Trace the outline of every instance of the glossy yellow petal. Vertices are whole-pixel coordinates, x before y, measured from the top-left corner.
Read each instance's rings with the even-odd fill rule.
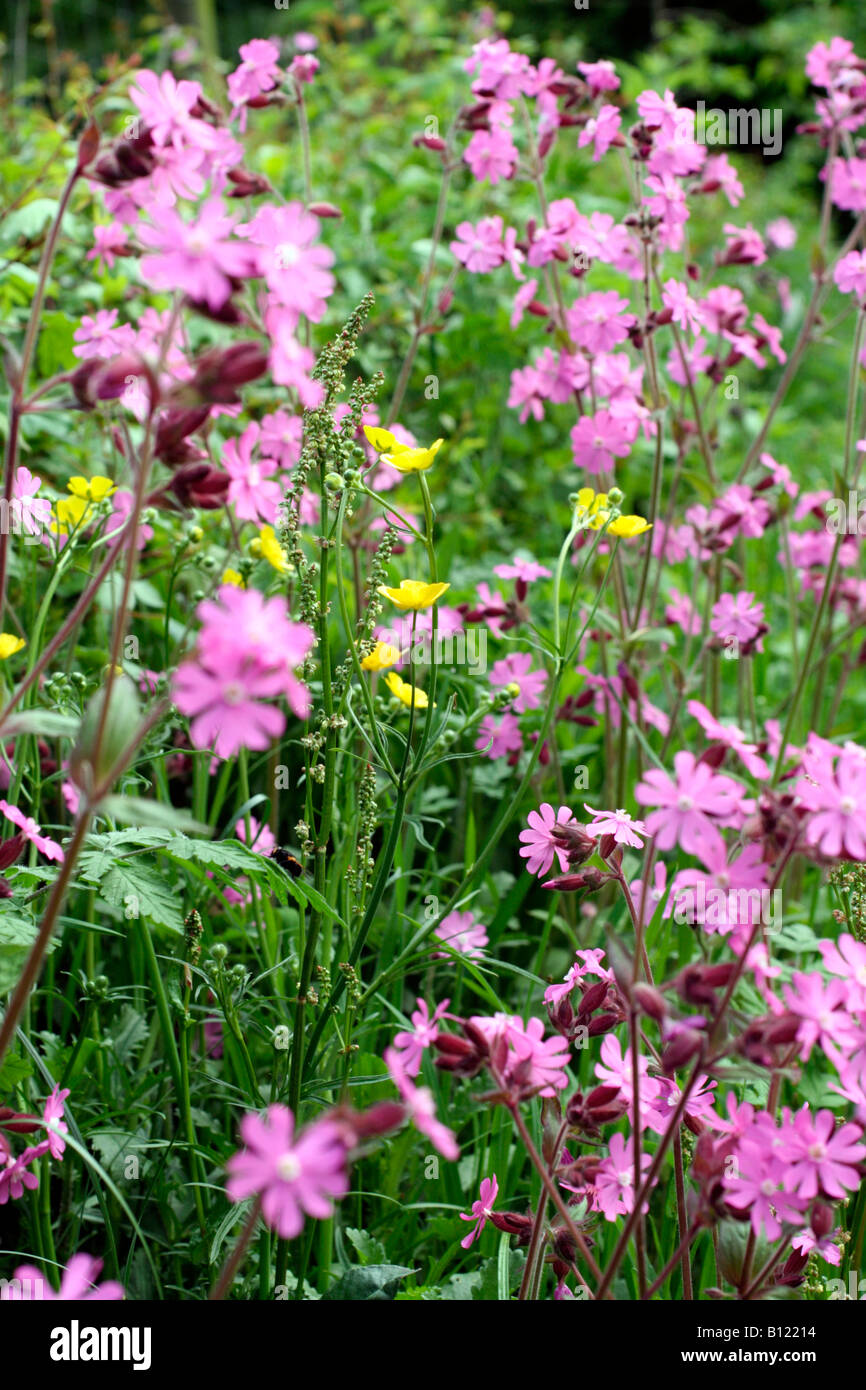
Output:
[[[390,644],[379,641],[371,652],[360,661],[363,669],[371,671],[379,671],[395,664],[400,656],[399,650]]]
[[[403,579],[397,589],[384,586],[379,587],[378,592],[389,599],[401,610],[418,610],[430,607],[451,587],[448,583],[430,583],[418,580]]]
[[[404,473],[423,471],[431,467],[444,440],[440,438],[427,448],[402,448],[398,451],[389,452],[381,454],[381,461]]]
[[[387,451],[398,453],[410,447],[399,442],[395,437],[392,432],[382,427],[364,425],[363,431],[368,441],[375,450],[380,453]]]
[[[226,584],[241,588],[245,587],[243,578],[239,572],[231,568],[227,568],[223,573],[221,583]]]
[[[635,515],[621,516],[611,523],[608,529],[608,533],[618,537],[629,538],[638,536],[651,529],[651,525],[642,517]]]
[[[20,651],[26,646],[26,642],[21,638],[4,632],[0,634],[0,660],[5,660]]]
[[[426,709],[429,703],[427,694],[422,690],[402,680],[396,672],[389,672],[385,678],[385,682],[394,697],[408,707],[414,705],[416,709]]]

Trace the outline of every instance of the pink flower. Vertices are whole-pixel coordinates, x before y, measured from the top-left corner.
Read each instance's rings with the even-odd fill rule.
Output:
[[[542,695],[547,679],[547,674],[543,670],[531,671],[532,653],[514,652],[494,663],[490,676],[491,685],[500,688],[515,683],[519,688],[519,692],[512,702],[512,709],[519,714],[539,707],[542,702]]]
[[[847,211],[860,212],[866,209],[866,159],[856,158],[849,159],[835,158],[831,168],[830,177],[831,199],[836,206]]]
[[[64,859],[63,849],[54,841],[48,837],[43,835],[40,828],[33,818],[25,816],[17,807],[12,807],[4,800],[0,800],[0,810],[6,818],[19,827],[25,838],[36,846],[39,851],[47,858],[62,863]]]
[[[456,240],[451,242],[450,249],[454,255],[468,271],[485,273],[497,268],[505,262],[502,240],[503,222],[501,216],[482,218],[475,226],[469,221],[462,221],[456,228]]]
[[[302,416],[279,410],[262,417],[259,441],[260,447],[266,458],[275,460],[282,471],[289,471],[296,465],[300,457],[303,435],[303,421]]]
[[[838,1067],[842,1059],[841,1054],[847,1054],[854,1050],[860,1038],[860,1030],[850,1015],[848,1008],[848,987],[842,979],[825,980],[819,972],[806,973],[794,971],[791,985],[783,985],[783,994],[788,1010],[801,1019],[796,1039],[801,1045],[800,1056],[803,1061],[808,1059],[816,1042]]]
[[[123,227],[117,221],[107,224],[96,224],[93,229],[95,246],[87,253],[86,260],[104,260],[106,267],[110,269],[114,265],[116,257],[128,255],[130,251],[127,235]]]
[[[479,726],[479,735],[475,743],[475,749],[491,760],[496,760],[514,753],[521,753],[523,746],[523,739],[516,716],[506,712],[498,719],[492,715],[485,715]]]
[[[407,1075],[413,1078],[419,1074],[424,1051],[434,1043],[438,1035],[437,1023],[446,1011],[449,1001],[445,1000],[437,1006],[431,1017],[426,1001],[419,998],[416,1002],[416,1010],[411,1014],[412,1032],[401,1031],[396,1034],[393,1041],[393,1050],[397,1052]]]
[[[488,945],[488,937],[484,926],[479,923],[470,911],[451,911],[432,934],[453,950],[471,959],[477,960],[483,958],[483,949]]]
[[[303,315],[315,322],[319,322],[326,312],[326,302],[335,289],[335,280],[330,271],[335,256],[329,247],[316,244],[320,231],[320,220],[299,202],[295,201],[281,206],[268,205],[261,207],[251,221],[238,227],[238,235],[247,238],[259,251],[262,272],[277,303],[295,316]]]
[[[160,75],[145,69],[136,73],[136,84],[130,88],[129,95],[137,107],[157,147],[172,144],[179,149],[186,143],[207,148],[213,147],[217,134],[213,126],[191,115],[201,96],[201,88],[198,82],[178,80],[167,70]]]
[[[276,1104],[268,1108],[266,1120],[256,1113],[245,1114],[241,1122],[241,1136],[245,1147],[231,1158],[226,1165],[230,1176],[226,1188],[230,1200],[237,1202],[254,1195],[262,1197],[262,1213],[267,1224],[286,1240],[296,1237],[303,1228],[305,1215],[324,1220],[333,1213],[334,1199],[343,1196],[348,1189],[345,1148],[341,1128],[327,1117],[314,1121],[296,1137],[294,1116],[287,1107]]]
[[[686,284],[671,278],[664,283],[662,298],[665,307],[671,310],[673,322],[683,329],[698,335],[701,326],[701,322],[696,301],[690,295]]]
[[[213,311],[222,308],[233,291],[232,279],[250,276],[257,272],[256,261],[249,248],[231,236],[236,219],[226,215],[220,198],[210,198],[201,208],[196,222],[187,223],[172,208],[161,209],[157,225],[142,224],[137,228],[140,241],[154,253],[143,256],[139,262],[141,273],[146,282],[157,288],[183,290],[194,300],[205,302]]]
[[[266,600],[255,590],[242,590],[227,584],[220,589],[217,601],[204,601],[196,611],[203,624],[195,658],[180,665],[172,682],[172,695],[181,713],[192,717],[191,736],[196,748],[213,747],[217,757],[229,757],[241,747],[264,750],[285,729],[285,718],[280,710],[262,701],[285,695],[294,713],[303,719],[310,710],[310,694],[293,670],[304,661],[316,638],[309,627],[289,621],[283,597]]]
[[[73,335],[73,340],[76,345],[73,349],[73,355],[82,360],[111,358],[135,346],[135,333],[129,324],[118,325],[117,321],[119,313],[118,309],[98,311],[94,316],[84,315]]]
[[[690,752],[682,750],[674,756],[675,779],[659,769],[649,769],[635,789],[635,798],[640,805],[658,807],[646,819],[647,832],[656,837],[658,849],[672,849],[677,842],[688,853],[699,853],[707,840],[719,839],[717,825],[729,822],[735,815],[743,796],[742,788],[732,779],[715,773],[706,763],[699,763]]]
[[[616,1133],[611,1138],[608,1147],[608,1156],[599,1165],[594,1182],[594,1209],[601,1211],[609,1222],[634,1210],[636,1194],[634,1184],[635,1174],[635,1151],[633,1138],[626,1139],[622,1134]],[[641,1152],[640,1175],[643,1180],[653,1160],[650,1154]],[[646,1203],[643,1210],[649,1209]]]
[[[613,63],[607,60],[592,62],[578,62],[577,67],[590,87],[590,94],[595,97],[605,91],[616,91],[620,86],[620,80],[615,71]]]
[[[643,821],[633,819],[629,813],[624,810],[608,811],[596,811],[584,803],[585,809],[593,816],[593,821],[585,828],[588,835],[596,837],[612,835],[617,843],[642,849],[641,836],[645,836],[647,832]]]
[[[498,1182],[495,1174],[490,1178],[483,1179],[480,1185],[479,1198],[472,1204],[471,1215],[460,1213],[460,1219],[476,1223],[472,1229],[460,1242],[463,1249],[468,1249],[479,1236],[491,1214],[498,1195]]]
[[[608,351],[627,338],[632,318],[622,312],[628,307],[629,301],[621,297],[614,291],[594,291],[577,300],[566,314],[566,319],[569,333],[574,343],[588,353],[595,354]]]
[[[253,421],[238,439],[230,439],[224,446],[221,463],[231,479],[228,492],[228,501],[234,505],[238,519],[259,521],[271,525],[275,523],[283,494],[280,486],[273,476],[278,469],[275,459],[264,458],[254,462],[253,453],[261,435],[261,426]]]
[[[58,1160],[62,1158],[66,1146],[64,1136],[68,1131],[68,1127],[64,1120],[64,1103],[70,1092],[67,1088],[61,1091],[56,1084],[54,1089],[45,1102],[42,1120],[47,1132],[47,1141],[52,1158]]]
[[[0,1206],[6,1205],[10,1199],[19,1201],[26,1190],[37,1190],[39,1183],[38,1175],[30,1170],[30,1165],[48,1152],[49,1144],[45,1141],[37,1146],[27,1148],[0,1170]]]
[[[809,760],[808,775],[797,779],[795,790],[802,803],[810,813],[806,821],[805,836],[808,843],[819,848],[821,853],[831,858],[846,857],[857,860],[866,860],[866,760],[857,754],[843,750],[839,755],[835,769],[825,761]]]
[[[735,1165],[726,1165],[722,1180],[728,1204],[738,1210],[749,1213],[752,1230],[758,1236],[762,1231],[771,1242],[777,1240],[782,1232],[782,1222],[793,1222],[799,1226],[806,1204],[787,1190],[784,1184],[786,1169],[767,1140],[760,1126],[753,1126],[741,1140],[737,1148]]]
[[[765,780],[769,775],[769,768],[765,759],[758,755],[756,745],[747,742],[745,733],[736,726],[720,723],[702,703],[696,700],[690,700],[687,705],[688,712],[696,718],[710,739],[720,742],[736,753],[752,776]]]
[[[753,592],[741,591],[734,596],[725,592],[713,606],[709,627],[720,641],[726,642],[731,639],[746,646],[755,645],[755,650],[762,653],[761,633],[766,630],[764,623],[764,607],[762,602],[756,600]]]
[[[861,1141],[863,1136],[860,1127],[846,1122],[836,1130],[834,1116],[830,1110],[821,1110],[812,1118],[807,1104],[793,1116],[793,1123],[784,1127],[778,1153],[790,1166],[785,1176],[786,1187],[802,1198],[813,1198],[819,1195],[832,1199],[844,1199],[846,1192],[859,1187],[861,1178],[858,1166],[866,1156],[866,1146]]]
[[[436,1118],[434,1097],[428,1087],[416,1088],[413,1084],[402,1064],[399,1054],[392,1048],[387,1048],[383,1056],[386,1066],[417,1129],[430,1139],[436,1149],[447,1159],[454,1161],[459,1157],[459,1147],[452,1132]]]
[[[557,1035],[544,1039],[544,1023],[534,1016],[526,1022],[515,1016],[509,1020],[506,1035],[509,1051],[505,1071],[505,1082],[519,1082],[520,1089],[530,1088],[542,1097],[552,1097],[567,1085],[565,1070],[570,1062],[567,1039]]]
[[[579,135],[578,146],[581,148],[592,142],[594,146],[593,161],[596,162],[601,159],[615,140],[621,126],[621,113],[618,107],[604,103],[599,110],[597,116],[591,117]]]
[[[551,577],[551,571],[545,567],[532,560],[528,560],[516,555],[511,563],[494,566],[493,572],[497,577],[505,579],[514,579],[527,585],[531,582],[543,577]]]
[[[507,130],[500,126],[493,125],[489,130],[478,130],[474,132],[462,156],[477,180],[489,179],[491,185],[496,185],[501,179],[510,179],[513,175],[518,161],[518,151]]]
[[[38,1269],[28,1265],[17,1267],[12,1281],[6,1282],[0,1290],[0,1301],[121,1301],[125,1296],[123,1287],[115,1281],[107,1281],[101,1285],[95,1284],[103,1265],[103,1261],[82,1252],[73,1256],[63,1273],[59,1289],[56,1293]]]
[[[240,47],[239,52],[242,62],[228,77],[227,82],[229,95],[235,107],[274,88],[280,75],[278,64],[279,47],[270,40],[254,39]]]
[[[603,1084],[616,1086],[630,1111],[630,1119],[634,1122],[634,1094],[632,1055],[630,1047],[623,1050],[619,1039],[610,1032],[603,1040],[600,1051],[601,1061],[595,1065],[595,1074]],[[650,1112],[649,1107],[657,1100],[660,1090],[659,1080],[648,1075],[649,1058],[642,1055],[638,1058],[640,1101],[640,1124],[643,1129],[649,1124]]]
[[[519,838],[523,846],[518,853],[527,860],[527,868],[529,872],[538,876],[544,876],[549,872],[556,857],[561,873],[566,870],[568,863],[566,850],[557,845],[553,837],[553,830],[558,825],[564,825],[574,822],[574,816],[569,808],[561,806],[557,813],[549,803],[542,803],[538,812],[530,811],[527,818],[528,828],[520,833]]]
[[[628,455],[637,433],[637,427],[632,419],[616,415],[606,409],[600,409],[593,414],[583,415],[570,432],[574,461],[577,466],[585,469],[587,473],[595,475],[613,468],[615,458],[622,458]]]

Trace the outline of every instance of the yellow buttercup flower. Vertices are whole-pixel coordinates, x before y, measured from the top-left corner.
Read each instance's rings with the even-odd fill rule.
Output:
[[[223,573],[221,583],[227,584],[244,589],[245,585],[242,575],[237,571],[231,568],[227,568]]]
[[[20,651],[26,646],[26,642],[21,638],[4,632],[0,634],[0,660],[5,660]]]
[[[431,607],[450,587],[450,583],[430,583],[418,580],[403,579],[397,589],[379,585],[378,593],[388,598],[401,610],[419,610]]]
[[[642,534],[652,528],[645,518],[635,515],[625,515],[618,518],[609,525],[608,534],[625,538],[631,538]]]
[[[109,496],[116,491],[116,486],[108,477],[97,475],[90,479],[79,476],[68,479],[67,490],[75,497],[91,501],[99,501]]]
[[[396,672],[389,672],[385,679],[387,685],[393,696],[409,708],[414,704],[416,709],[427,709],[429,702],[427,694],[421,689],[403,681]]]
[[[608,503],[608,497],[606,493],[595,493],[592,488],[584,487],[577,492],[576,499],[576,509],[579,518],[586,529],[600,530],[605,524],[610,514]]]
[[[261,528],[258,538],[252,542],[250,548],[253,555],[264,559],[279,573],[286,573],[290,567],[287,554],[284,548],[280,545],[273,527],[266,525]]]
[[[372,651],[361,660],[362,668],[369,671],[377,672],[395,664],[400,656],[399,650],[390,644],[378,640]]]
[[[92,509],[89,502],[78,496],[73,495],[67,498],[62,496],[55,502],[55,509],[57,520],[50,523],[48,528],[55,534],[66,535],[71,530],[79,526]]]
[[[381,455],[382,461],[403,473],[423,471],[431,467],[444,440],[440,438],[427,448],[406,445],[397,440],[391,431],[378,427],[364,425],[364,433],[369,442]]]

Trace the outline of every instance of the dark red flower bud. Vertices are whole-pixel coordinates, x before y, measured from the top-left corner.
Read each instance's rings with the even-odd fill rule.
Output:
[[[183,507],[195,507],[207,510],[216,510],[226,504],[230,482],[228,474],[205,463],[185,465],[177,471],[167,490],[173,492]]]
[[[632,995],[642,1012],[659,1022],[666,1017],[668,1011],[665,999],[657,989],[642,980],[632,986]]]
[[[339,219],[343,217],[342,209],[329,202],[321,201],[310,204],[308,210],[316,216],[320,218]]]
[[[699,1055],[705,1045],[704,1035],[696,1030],[685,1028],[677,1031],[673,1039],[666,1045],[661,1055],[661,1064],[664,1071],[671,1074],[683,1067],[693,1058]]]
[[[3,871],[16,862],[22,852],[27,841],[23,833],[19,832],[7,840],[0,842],[0,871]]]
[[[498,1229],[515,1237],[517,1245],[527,1244],[531,1236],[533,1221],[531,1215],[514,1212],[499,1212],[493,1211],[489,1218],[492,1224]]]
[[[173,465],[191,462],[207,456],[188,443],[188,436],[198,431],[207,420],[210,413],[208,405],[190,409],[171,409],[161,418],[157,427],[154,449],[155,456],[166,464]]]
[[[596,891],[611,877],[591,865],[575,874],[566,874],[547,881],[542,884],[542,888],[560,891],[577,891],[581,890]]]
[[[236,388],[264,374],[268,365],[268,354],[258,342],[246,341],[224,348],[214,348],[198,359],[194,377],[187,387],[180,388],[185,398],[189,393],[204,401],[223,404],[237,404],[240,400]]]

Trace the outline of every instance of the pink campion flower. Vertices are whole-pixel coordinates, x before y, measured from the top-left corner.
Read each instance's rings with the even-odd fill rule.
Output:
[[[271,40],[253,39],[240,47],[239,52],[242,62],[227,78],[228,93],[234,107],[238,108],[247,101],[273,89],[280,77],[278,45]]]
[[[496,662],[491,669],[490,682],[494,687],[501,688],[515,683],[519,688],[519,692],[512,702],[511,708],[517,713],[523,713],[539,707],[542,702],[542,696],[547,680],[547,673],[542,670],[531,671],[532,655],[526,652],[514,652]]]
[[[703,167],[699,192],[704,193],[722,191],[732,207],[736,207],[744,196],[744,189],[736,170],[725,153],[707,157]]]
[[[807,1256],[813,1253],[819,1258],[834,1266],[840,1266],[842,1257],[842,1247],[835,1242],[840,1240],[841,1232],[838,1228],[827,1236],[819,1238],[809,1226],[791,1237],[792,1248],[802,1255]]]
[[[493,572],[497,577],[505,579],[513,579],[526,585],[540,578],[551,577],[551,571],[533,560],[524,559],[519,556],[515,556],[511,563],[498,565],[493,567]]]
[[[682,1090],[671,1078],[663,1076],[658,1078],[658,1092],[647,1108],[648,1127],[655,1133],[664,1134],[669,1127],[673,1114],[681,1100]],[[690,1092],[684,1108],[684,1114],[694,1119],[704,1120],[715,1128],[714,1089],[719,1084],[704,1075],[699,1075],[695,1085]]]
[[[696,700],[690,700],[687,704],[687,710],[699,723],[710,740],[723,744],[737,755],[751,775],[762,780],[769,776],[769,767],[765,759],[758,754],[756,745],[748,742],[745,733],[735,725],[722,723],[715,718],[706,706]]]
[[[147,283],[156,288],[182,290],[194,300],[205,302],[212,310],[222,309],[232,294],[232,278],[244,278],[258,273],[258,265],[250,247],[232,236],[237,219],[227,215],[220,199],[213,197],[204,202],[197,221],[187,222],[171,208],[161,209],[157,224],[140,224],[137,228],[138,239],[151,251],[140,259],[139,265],[142,276]]]
[[[763,603],[756,600],[753,591],[741,591],[734,595],[725,592],[713,606],[710,621],[710,629],[722,643],[732,639],[744,645],[755,644],[754,650],[762,653],[763,647],[760,635],[765,628]]]
[[[646,907],[642,908],[644,889],[644,881],[640,879],[632,881],[629,886],[633,901],[640,920],[646,925],[650,922],[658,907],[667,898],[667,868],[661,860],[654,864],[652,885],[648,890]],[[672,902],[668,902],[663,913],[665,919],[671,915],[673,908]]]
[[[825,967],[830,973],[840,976],[848,982],[851,992],[850,1002],[852,1010],[861,1011],[866,1010],[866,945],[855,938],[849,933],[842,933],[836,941],[825,939],[818,942],[818,947],[821,953]]]
[[[450,243],[450,251],[469,272],[486,273],[504,264],[503,233],[503,219],[498,216],[483,218],[475,225],[468,221],[461,222],[456,229],[456,239]]]
[[[177,80],[169,70],[158,75],[152,71],[144,69],[137,72],[134,85],[130,88],[129,96],[140,112],[143,120],[157,146],[172,144],[179,149],[188,144],[208,149],[212,147],[216,136],[215,128],[191,114],[202,94],[199,82]]]
[[[833,276],[835,284],[842,293],[855,293],[860,300],[866,297],[866,251],[852,251],[838,261],[834,269]]]
[[[297,463],[300,457],[303,435],[303,416],[290,413],[282,409],[262,417],[259,441],[260,447],[265,457],[275,459],[281,471],[290,471]]]
[[[517,717],[505,711],[498,719],[493,715],[485,715],[479,726],[479,734],[474,744],[475,749],[492,761],[513,754],[519,754],[523,748],[523,738]]]
[[[635,1174],[635,1152],[633,1136],[626,1140],[624,1135],[617,1133],[611,1137],[608,1147],[608,1155],[598,1167],[593,1185],[594,1189],[593,1209],[601,1212],[609,1222],[633,1211],[636,1197],[634,1184]],[[652,1163],[652,1155],[642,1151],[640,1161],[641,1178],[645,1179],[648,1170]],[[643,1211],[648,1210],[648,1204],[644,1203]]]
[[[736,816],[744,791],[733,779],[716,773],[705,763],[700,763],[689,751],[681,750],[674,756],[674,778],[660,769],[650,768],[635,789],[635,798],[639,805],[657,807],[646,819],[647,832],[656,837],[658,849],[671,850],[677,842],[688,853],[699,853],[707,840],[720,839],[717,826],[728,824]]]
[[[114,265],[116,257],[130,254],[131,250],[126,232],[122,226],[115,221],[108,224],[98,224],[93,227],[94,241],[94,247],[87,253],[86,260],[104,261],[106,268],[111,269]]]
[[[326,1116],[313,1122],[296,1136],[294,1114],[286,1107],[275,1103],[268,1108],[266,1118],[250,1112],[242,1118],[240,1130],[244,1148],[229,1159],[226,1166],[229,1173],[226,1189],[230,1201],[237,1202],[254,1195],[262,1198],[262,1214],[267,1224],[286,1240],[296,1237],[303,1227],[306,1214],[316,1219],[327,1219],[333,1212],[335,1199],[344,1195],[348,1189],[345,1148],[341,1128]]]
[[[4,1167],[0,1169],[0,1206],[6,1205],[10,1199],[21,1200],[25,1190],[35,1191],[39,1185],[38,1175],[32,1171],[30,1165],[47,1153],[49,1148],[49,1142],[45,1141],[34,1147],[28,1147]]]
[[[706,869],[684,869],[677,874],[671,886],[671,905],[677,919],[701,926],[709,933],[727,934],[737,927],[751,927],[761,920],[767,876],[761,843],[748,844],[729,862],[723,841],[719,838],[704,841],[697,852]]]
[[[251,422],[239,438],[227,440],[220,461],[231,480],[228,492],[228,502],[233,505],[238,519],[257,521],[274,526],[283,496],[282,488],[275,478],[278,468],[276,460],[269,458],[254,459],[253,455],[261,437],[261,426],[256,422]]]
[[[632,1123],[634,1122],[634,1094],[632,1056],[630,1047],[623,1050],[619,1040],[613,1033],[608,1033],[603,1040],[600,1051],[601,1060],[596,1065],[594,1070],[601,1083],[616,1087],[626,1103]],[[659,1079],[649,1076],[648,1071],[650,1061],[649,1057],[641,1055],[638,1059],[640,1098],[640,1124],[642,1129],[649,1125],[649,1107],[657,1100],[660,1090]]]
[[[849,992],[845,981],[838,979],[826,980],[818,971],[808,974],[801,972],[793,972],[791,985],[784,985],[782,991],[788,1010],[801,1020],[797,1033],[801,1060],[807,1061],[816,1043],[838,1068],[844,1057],[854,1051],[860,1041],[860,1029],[849,1013],[848,1004]]]
[[[133,348],[135,344],[135,332],[129,324],[117,324],[119,309],[99,310],[94,316],[84,315],[73,334],[73,355],[82,360],[111,358]]]
[[[861,756],[842,750],[834,766],[826,761],[810,760],[807,775],[799,778],[795,785],[795,792],[809,813],[805,827],[805,837],[808,844],[815,846],[827,857],[866,860],[866,762]]]
[[[474,132],[462,156],[475,178],[480,181],[486,178],[494,186],[502,179],[509,180],[514,174],[519,156],[519,152],[507,129],[493,124],[489,130],[478,130]]]
[[[406,1071],[399,1055],[393,1048],[387,1048],[383,1055],[385,1063],[416,1128],[432,1142],[434,1147],[446,1158],[454,1162],[459,1156],[459,1147],[453,1132],[436,1118],[434,1097],[427,1087],[416,1088]]]
[[[527,860],[527,870],[538,876],[547,876],[556,858],[561,872],[565,872],[568,865],[567,852],[557,844],[553,837],[555,826],[573,823],[575,819],[570,808],[561,805],[557,811],[548,803],[542,803],[538,812],[530,811],[527,818],[528,828],[520,832],[519,839],[523,846],[519,851],[519,855]]]
[[[763,1232],[770,1241],[776,1241],[782,1233],[782,1222],[800,1225],[808,1204],[785,1187],[786,1165],[777,1155],[762,1129],[752,1126],[740,1140],[736,1152],[737,1165],[726,1165],[722,1178],[727,1204],[739,1211],[748,1212],[752,1229],[756,1236]]]
[[[544,396],[542,392],[542,379],[535,367],[515,368],[511,373],[511,386],[507,402],[509,408],[520,409],[519,421],[525,423],[530,414],[537,420],[544,419]]]
[[[779,217],[768,223],[766,229],[766,238],[774,248],[781,250],[791,249],[796,243],[797,233],[795,226],[787,217]]]
[[[702,372],[706,371],[715,361],[713,354],[706,352],[707,342],[700,333],[691,344],[680,344],[680,350],[673,348],[668,355],[666,362],[668,373],[676,384],[686,388],[690,382],[695,382]]]
[[[838,157],[833,161],[830,174],[831,199],[836,206],[846,211],[859,212],[866,210],[866,159],[858,158],[846,159]]]
[[[676,625],[686,635],[697,635],[701,630],[701,619],[690,597],[681,593],[675,589],[671,589],[669,593],[669,600],[664,611],[665,621]]]
[[[723,231],[728,243],[720,264],[748,264],[759,265],[764,263],[767,258],[762,237],[750,223],[744,228],[739,228],[732,224],[724,224]]]
[[[266,823],[261,823],[251,814],[249,818],[250,832],[250,846],[257,854],[268,857],[276,846],[276,841],[273,831]],[[234,828],[235,835],[242,843],[246,844],[247,838],[246,818],[242,817],[236,821]]]
[[[13,528],[18,525],[26,534],[39,535],[49,526],[52,519],[52,507],[49,499],[36,497],[42,481],[40,476],[32,474],[28,468],[22,465],[18,467],[15,473],[11,506]]]
[[[449,1000],[443,1000],[431,1015],[426,1001],[418,997],[415,1010],[411,1015],[412,1031],[399,1031],[394,1037],[392,1047],[398,1054],[407,1075],[413,1078],[419,1074],[424,1051],[434,1043],[438,1035],[437,1021],[446,1013]]]
[[[530,95],[533,90],[533,71],[528,57],[510,48],[508,41],[503,38],[484,38],[474,45],[470,55],[463,64],[464,72],[477,74],[472,84],[473,93],[493,96],[503,101],[512,100],[522,94]]]
[[[308,84],[312,82],[320,66],[319,60],[310,53],[303,53],[295,56],[289,66],[289,73],[299,82]]]
[[[822,41],[815,44],[806,57],[805,71],[811,82],[815,85],[830,89],[842,82],[846,81],[849,73],[859,78],[859,73],[856,66],[857,61],[852,42],[839,36],[834,36],[828,45]]]
[[[812,1116],[805,1103],[789,1123],[783,1125],[777,1150],[779,1157],[789,1165],[785,1177],[785,1186],[802,1198],[813,1198],[820,1195],[830,1199],[844,1199],[846,1194],[859,1186],[861,1179],[860,1168],[866,1155],[866,1144],[862,1144],[863,1132],[856,1124],[844,1123],[837,1130],[833,1113],[825,1108]]]
[[[621,123],[621,113],[618,107],[604,103],[599,109],[597,115],[590,118],[580,133],[577,145],[581,148],[593,142],[593,162],[598,162],[605,154],[618,135]]]
[[[613,63],[609,60],[601,60],[594,62],[577,62],[577,68],[589,86],[591,96],[595,97],[606,91],[614,91],[620,88],[620,80],[615,71]]]
[[[470,1019],[490,1043],[497,1037],[503,1037],[507,1046],[507,1053],[501,1078],[506,1085],[515,1085],[523,1092],[527,1087],[542,1097],[551,1098],[568,1084],[565,1072],[570,1060],[568,1040],[558,1034],[544,1039],[544,1023],[538,1017],[532,1017],[525,1023],[519,1016],[497,1015],[492,1018],[481,1016]]]
[[[272,302],[265,314],[265,323],[270,342],[269,367],[275,384],[288,387],[296,391],[301,405],[305,409],[316,409],[324,399],[325,389],[323,383],[310,375],[315,364],[315,357],[312,349],[303,346],[294,334],[296,314]]]
[[[760,454],[759,464],[768,470],[773,483],[781,487],[790,498],[796,498],[799,492],[799,485],[794,481],[790,469],[785,465],[778,463],[774,457],[766,451]]]
[[[638,431],[634,420],[616,415],[606,409],[601,409],[592,414],[583,415],[570,432],[574,463],[593,476],[614,468],[614,458],[625,458],[629,453]]]
[[[96,1283],[103,1266],[103,1261],[84,1253],[78,1253],[72,1257],[62,1274],[60,1286],[56,1293],[38,1268],[27,1265],[16,1268],[12,1281],[4,1281],[0,1291],[0,1301],[118,1301],[125,1298],[124,1287],[115,1281],[106,1281],[100,1285]]]
[[[28,841],[34,844],[39,851],[47,858],[60,863],[64,862],[64,853],[60,845],[48,837],[43,835],[39,826],[33,818],[25,816],[21,810],[8,804],[5,800],[0,800],[0,812],[10,821],[18,827]]]
[[[197,748],[213,747],[217,757],[229,757],[241,747],[260,751],[281,735],[286,725],[282,711],[262,701],[284,695],[297,718],[306,718],[312,701],[308,690],[294,673],[315,643],[315,635],[307,625],[289,621],[284,598],[277,596],[267,601],[257,590],[242,590],[232,585],[222,585],[216,601],[205,600],[196,611],[203,624],[194,658],[179,666],[172,684],[172,696],[180,711],[191,718],[191,738]]]
[[[770,508],[766,501],[746,485],[734,485],[713,502],[709,515],[709,525],[723,533],[726,540],[731,541],[737,534],[753,539],[762,536],[771,516]]]
[[[676,179],[667,174],[663,175],[652,173],[645,179],[645,186],[651,190],[651,195],[642,197],[641,202],[653,215],[662,220],[658,232],[659,241],[663,248],[675,252],[679,251],[682,247],[684,236],[683,228],[689,217],[689,212],[684,191]]]
[[[642,849],[642,836],[646,836],[646,828],[643,821],[633,819],[629,813],[620,809],[613,811],[597,811],[584,803],[584,808],[593,818],[592,822],[585,827],[586,834],[595,837],[612,835],[616,843]]]
[[[548,348],[541,353],[534,365],[538,378],[538,391],[540,395],[554,403],[561,403],[572,400],[576,391],[582,390],[589,385],[589,369],[584,357],[562,351],[556,352]]]
[[[480,1185],[479,1198],[473,1204],[469,1215],[460,1213],[460,1219],[475,1223],[472,1231],[467,1234],[460,1242],[462,1248],[468,1249],[479,1236],[492,1213],[498,1194],[498,1182],[495,1173],[491,1177],[483,1179]]]
[[[566,321],[570,337],[576,345],[591,354],[610,351],[619,343],[626,339],[633,317],[622,312],[630,305],[628,299],[622,298],[614,291],[594,291],[577,300],[571,309],[566,312]]]
[[[66,1147],[64,1135],[68,1133],[68,1127],[64,1120],[64,1102],[70,1093],[69,1089],[60,1090],[57,1084],[46,1101],[43,1110],[42,1121],[47,1133],[47,1141],[52,1159],[61,1160]]]
[[[281,206],[267,205],[260,208],[251,221],[238,227],[237,234],[248,239],[257,252],[261,271],[276,302],[295,316],[302,315],[318,323],[326,312],[326,302],[334,290],[336,282],[330,270],[335,256],[329,247],[316,243],[320,232],[320,220],[297,200]]]
[[[525,312],[535,299],[538,286],[538,279],[530,279],[520,286],[514,296],[512,310],[509,322],[512,330],[517,328],[522,321]]]
[[[477,921],[471,911],[451,911],[432,934],[452,950],[464,955],[469,959],[478,960],[482,959],[484,950],[489,940],[485,927]]]
[[[686,283],[671,278],[664,282],[662,297],[664,306],[671,310],[673,322],[679,327],[696,335],[700,332],[701,324],[697,303],[690,294]]]
[[[111,495],[112,511],[106,521],[103,535],[108,536],[124,527],[133,509],[134,499],[133,494],[126,490],[118,490]],[[142,550],[154,536],[154,530],[152,526],[139,518],[136,533],[136,539],[137,549]]]

